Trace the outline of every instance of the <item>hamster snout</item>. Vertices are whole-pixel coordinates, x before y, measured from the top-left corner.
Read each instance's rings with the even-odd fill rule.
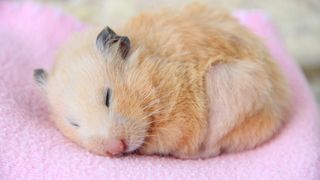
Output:
[[[106,154],[110,156],[119,155],[126,151],[126,145],[124,140],[122,139],[118,140],[120,139],[113,139],[115,140],[110,140],[107,146],[107,149]]]
[[[117,156],[122,155],[126,153],[129,147],[128,143],[126,139],[121,137],[107,137],[109,138],[95,137],[97,138],[92,138],[88,139],[87,143],[84,144],[84,146],[88,148],[91,152],[94,152],[100,155],[105,156]]]

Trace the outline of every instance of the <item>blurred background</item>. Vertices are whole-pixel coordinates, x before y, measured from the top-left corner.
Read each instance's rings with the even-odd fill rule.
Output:
[[[307,77],[312,88],[319,102],[320,102],[320,0],[274,0],[270,1],[264,0],[198,0],[198,2],[204,2],[212,5],[219,6],[232,10],[239,9],[260,9],[265,10],[276,24],[280,31],[286,44],[288,50],[302,68]],[[33,0],[50,5],[61,9],[88,23],[102,25],[109,24],[119,24],[140,11],[143,10],[157,9],[163,6],[170,7],[181,6],[192,1],[188,0],[104,0]]]

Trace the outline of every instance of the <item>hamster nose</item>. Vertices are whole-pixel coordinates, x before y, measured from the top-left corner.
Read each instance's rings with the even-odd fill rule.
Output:
[[[115,156],[113,155],[118,155],[122,153],[126,150],[126,145],[124,141],[125,140],[119,139],[121,140],[117,139],[113,139],[115,140],[111,140],[108,144],[108,145],[106,153],[108,155]]]

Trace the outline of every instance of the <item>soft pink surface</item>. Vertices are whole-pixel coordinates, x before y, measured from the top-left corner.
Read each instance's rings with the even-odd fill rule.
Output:
[[[63,15],[57,11],[33,4],[18,4],[6,2],[0,2],[0,137],[0,179],[155,179],[274,179],[320,179],[320,166],[319,117],[316,103],[300,70],[287,53],[272,24],[262,12],[256,11],[240,11],[236,13],[242,23],[264,38],[273,55],[278,59],[281,66],[288,77],[293,92],[294,110],[291,121],[278,136],[268,143],[254,150],[205,160],[180,160],[172,158],[139,156],[132,156],[120,158],[112,158],[96,156],[77,146],[66,139],[55,129],[53,123],[49,122],[46,104],[38,89],[33,84],[32,75],[33,69],[40,67],[49,68],[52,62],[57,46],[73,32],[83,29],[82,25],[74,19]]]

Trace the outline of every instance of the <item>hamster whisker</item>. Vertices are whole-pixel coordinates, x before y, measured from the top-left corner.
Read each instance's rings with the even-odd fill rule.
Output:
[[[150,101],[152,102],[147,105],[143,107],[142,111],[144,111],[145,110],[151,106],[155,105],[156,104],[160,103],[160,100],[158,99],[154,99],[156,100]]]
[[[148,124],[149,126],[154,123],[158,123],[159,124],[165,121],[152,121],[148,122]]]
[[[144,99],[142,100],[145,100],[149,98],[153,92],[153,90],[150,90],[148,94],[142,98]]]
[[[163,87],[166,82],[166,81],[162,79],[156,88],[160,89],[161,88]]]
[[[160,111],[163,111],[166,107],[167,109],[167,106],[163,106],[153,111],[146,115],[146,116],[150,115],[154,115],[152,114]]]
[[[171,130],[169,128],[157,127],[157,130],[160,131],[164,131],[167,132]]]
[[[144,145],[152,145],[150,142],[146,141],[146,139],[144,139],[142,147]],[[160,138],[157,136],[152,136],[155,137],[156,139]]]
[[[143,111],[152,106],[156,104],[159,104],[161,102],[160,99],[164,99],[168,97],[172,97],[173,94],[177,92],[173,91],[164,96],[162,96],[158,98],[154,99],[149,102],[148,103],[147,105],[143,107],[142,111]],[[147,98],[146,96],[143,100],[145,101]],[[148,96],[151,94],[150,92]]]
[[[155,137],[157,135],[148,135],[140,136],[142,135],[138,136],[140,135],[134,135],[130,137],[138,138],[151,137]]]
[[[164,120],[163,119],[160,119],[156,120],[152,120],[148,122],[149,124],[154,123],[164,122]]]
[[[160,130],[162,129],[166,129],[168,128],[161,127],[157,127],[157,131],[159,128]],[[154,122],[150,122],[149,124],[153,123]],[[157,121],[160,122],[164,122],[162,121]]]
[[[160,114],[161,112],[165,112],[161,110],[163,110],[168,107],[166,106],[164,107],[163,107],[152,112],[143,117],[142,119],[144,119],[148,118],[153,115]]]

